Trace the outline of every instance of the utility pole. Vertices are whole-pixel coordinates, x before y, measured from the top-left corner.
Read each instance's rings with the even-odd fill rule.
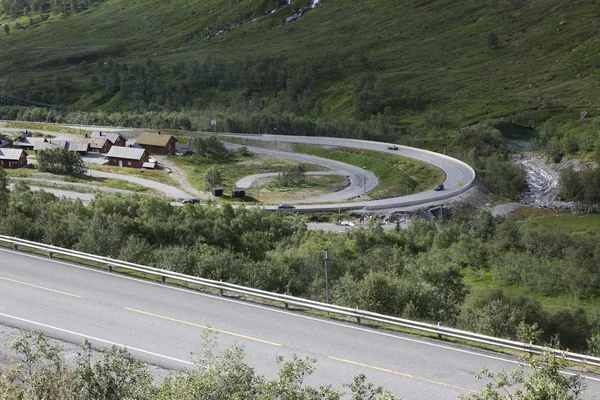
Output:
[[[257,201],[260,202],[260,180],[258,179],[256,179],[256,182],[258,186],[258,192]]]
[[[326,303],[329,304],[329,292],[328,273],[328,250],[326,249],[324,249],[324,257],[325,271],[326,291]]]

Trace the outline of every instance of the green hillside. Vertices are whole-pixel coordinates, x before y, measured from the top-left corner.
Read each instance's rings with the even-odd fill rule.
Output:
[[[287,115],[291,130],[298,131],[298,117],[303,121],[337,120],[331,133],[352,130],[338,121],[370,121],[366,131],[375,129],[387,139],[396,138],[419,126],[454,129],[490,119],[507,118],[510,122],[537,129],[551,117],[562,130],[582,135],[599,127],[594,114],[600,106],[596,88],[600,58],[599,24],[600,2],[587,0],[428,0],[323,0],[292,23],[283,22],[301,8],[308,8],[311,0],[244,0],[149,0],[139,1],[109,0],[101,3],[78,1],[73,12],[66,6],[54,14],[50,5],[34,11],[14,6],[13,13],[0,14],[9,29],[0,31],[0,100],[6,105],[54,105],[59,112],[86,111],[135,114],[184,111],[189,120],[172,127],[205,129],[212,114],[229,121],[222,130],[272,131],[273,117],[251,122],[239,114]],[[585,151],[600,150],[600,143],[589,139]],[[593,118],[579,121],[581,111],[588,111]],[[23,0],[6,0],[2,3],[27,3]]]

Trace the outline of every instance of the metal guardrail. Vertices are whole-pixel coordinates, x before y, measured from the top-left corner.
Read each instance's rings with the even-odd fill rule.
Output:
[[[600,358],[548,348],[532,344],[528,344],[505,339],[487,336],[467,331],[389,316],[372,312],[324,303],[283,294],[274,293],[224,282],[196,277],[128,262],[67,249],[12,237],[0,235],[0,242],[10,243],[16,251],[19,246],[48,253],[50,258],[57,254],[107,265],[110,272],[114,267],[143,273],[160,277],[163,284],[168,279],[218,289],[221,296],[226,291],[281,303],[288,309],[289,305],[327,312],[347,317],[356,318],[357,323],[367,320],[413,329],[418,331],[436,334],[439,338],[446,337],[460,339],[508,349],[516,350],[533,354],[539,354],[544,351],[549,351],[555,354],[564,356],[567,360],[590,365],[600,367]]]

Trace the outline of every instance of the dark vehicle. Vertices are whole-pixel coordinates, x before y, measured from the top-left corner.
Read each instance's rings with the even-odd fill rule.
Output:
[[[295,210],[295,207],[291,205],[285,204],[280,204],[278,207],[279,210]]]
[[[440,191],[444,190],[444,186],[443,184],[439,184],[435,186],[433,190],[436,191]]]
[[[196,198],[189,198],[191,199],[186,199],[181,202],[184,204],[195,204],[200,203],[200,200]]]
[[[398,146],[393,145],[389,145],[391,146],[388,146],[388,150],[397,150],[399,149]]]

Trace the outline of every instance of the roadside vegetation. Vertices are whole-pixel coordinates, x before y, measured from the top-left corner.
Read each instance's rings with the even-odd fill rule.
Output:
[[[307,385],[305,381],[318,367],[314,359],[294,356],[290,361],[279,357],[275,361],[279,368],[277,377],[271,380],[257,374],[252,366],[246,362],[244,348],[236,344],[220,353],[215,352],[217,338],[205,333],[203,346],[195,355],[195,368],[180,372],[172,372],[163,380],[153,379],[149,366],[133,358],[126,349],[114,346],[95,351],[86,339],[75,358],[69,362],[65,361],[63,348],[47,339],[41,331],[34,331],[13,342],[11,346],[19,361],[9,368],[0,370],[0,390],[6,399],[87,400],[107,399],[156,400],[190,400],[199,398],[260,400],[265,399],[339,400],[349,396],[354,400],[401,400],[389,391],[369,383],[365,374],[358,375],[340,389],[334,388],[330,385],[314,386]],[[545,353],[539,356],[526,358],[521,361],[532,369],[525,375],[523,364],[512,371],[491,371],[484,367],[477,377],[490,380],[481,391],[461,396],[461,400],[499,400],[508,392],[511,400],[549,399],[558,400],[577,400],[583,398],[586,388],[580,375],[567,376],[560,372],[568,366],[564,358]]]
[[[349,392],[354,400],[395,400],[395,396],[381,388],[368,383],[364,375],[358,375],[341,390],[335,389],[330,385],[314,386],[307,385],[304,380],[315,371],[315,359],[295,357],[289,361],[281,358],[270,360],[279,366],[278,376],[271,380],[256,373],[253,367],[244,360],[245,354],[243,347],[237,345],[218,353],[214,353],[217,338],[205,335],[204,346],[195,353],[194,368],[181,372],[172,372],[163,380],[155,382],[148,365],[133,358],[125,349],[114,346],[95,352],[86,339],[74,360],[66,363],[62,347],[48,341],[40,331],[29,332],[10,346],[20,360],[13,367],[0,370],[0,391],[6,399],[86,400],[111,399],[150,400],[190,400],[202,398],[221,399],[272,399],[339,400]]]
[[[416,220],[406,229],[386,233],[375,225],[341,234],[307,230],[299,216],[255,209],[190,205],[172,208],[166,200],[147,196],[98,194],[86,207],[79,201],[60,200],[48,193],[32,192],[19,180],[12,191],[0,190],[4,206],[0,207],[0,233],[194,275],[322,301],[325,297],[325,279],[322,264],[322,250],[328,247],[331,299],[337,304],[472,330],[482,333],[598,354],[598,342],[591,339],[600,333],[599,294],[600,230],[570,231],[510,218],[502,220],[469,208],[455,209],[451,220],[443,223]]]

